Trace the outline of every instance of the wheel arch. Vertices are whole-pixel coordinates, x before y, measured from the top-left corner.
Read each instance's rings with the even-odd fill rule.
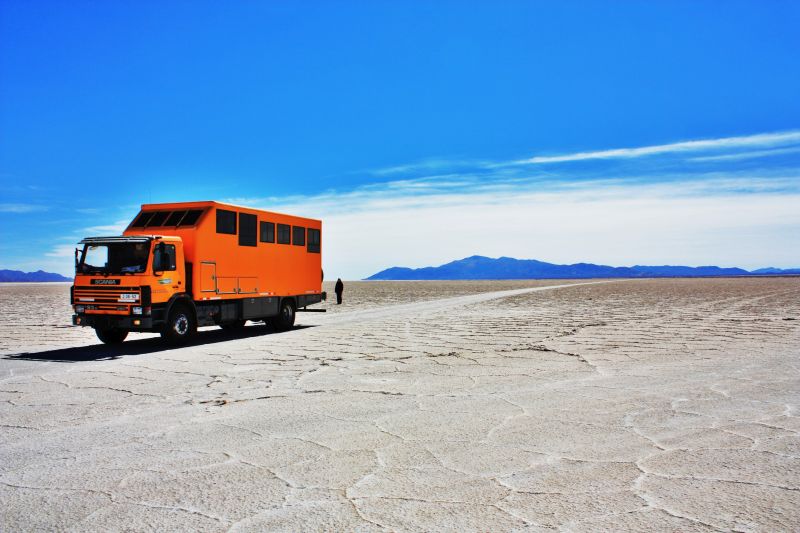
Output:
[[[169,320],[170,314],[175,306],[181,304],[186,305],[193,314],[196,322],[197,318],[197,308],[192,298],[186,293],[180,293],[172,296],[167,303],[164,316],[165,321]]]
[[[279,303],[279,314],[284,302],[291,302],[291,303],[296,311],[298,307],[297,298],[293,296],[282,297]]]

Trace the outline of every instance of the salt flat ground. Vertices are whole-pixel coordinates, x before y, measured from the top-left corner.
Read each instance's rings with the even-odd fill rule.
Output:
[[[450,282],[347,283],[345,304],[325,314],[298,314],[298,329],[280,334],[254,324],[238,337],[208,328],[192,346],[168,350],[149,335],[132,335],[120,349],[98,346],[91,330],[69,327],[68,285],[0,285],[0,530],[407,531],[599,530],[686,531],[797,531],[800,518],[800,279],[645,280],[602,282]]]

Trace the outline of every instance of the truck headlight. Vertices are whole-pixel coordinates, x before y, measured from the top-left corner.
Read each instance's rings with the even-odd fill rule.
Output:
[[[133,307],[132,308],[132,313],[135,315],[142,315],[143,311],[141,306],[135,306]]]
[[[83,305],[76,305],[75,308],[75,312],[79,314],[81,314],[85,312],[85,306]]]

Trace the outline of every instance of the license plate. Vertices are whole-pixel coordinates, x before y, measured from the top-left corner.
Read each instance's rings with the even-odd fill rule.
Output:
[[[119,298],[120,303],[121,302],[134,302],[138,300],[138,294],[133,293],[130,293],[126,294],[121,294]]]

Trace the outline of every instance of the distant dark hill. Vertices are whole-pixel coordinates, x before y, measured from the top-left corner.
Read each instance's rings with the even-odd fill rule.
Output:
[[[795,275],[800,274],[800,268],[786,269],[781,269],[772,267],[768,267],[751,271],[750,274],[767,275]]]
[[[476,280],[519,279],[562,279],[607,278],[685,277],[720,276],[800,274],[800,269],[785,270],[770,268],[752,272],[739,268],[723,268],[715,266],[690,267],[686,266],[649,266],[617,267],[587,263],[560,265],[534,260],[523,260],[505,257],[495,259],[481,256],[473,256],[436,267],[428,267],[413,269],[402,267],[392,267],[366,278],[370,280]]]
[[[28,273],[15,270],[0,270],[0,282],[58,282],[73,281],[71,279],[55,273],[50,273],[40,270]]]

